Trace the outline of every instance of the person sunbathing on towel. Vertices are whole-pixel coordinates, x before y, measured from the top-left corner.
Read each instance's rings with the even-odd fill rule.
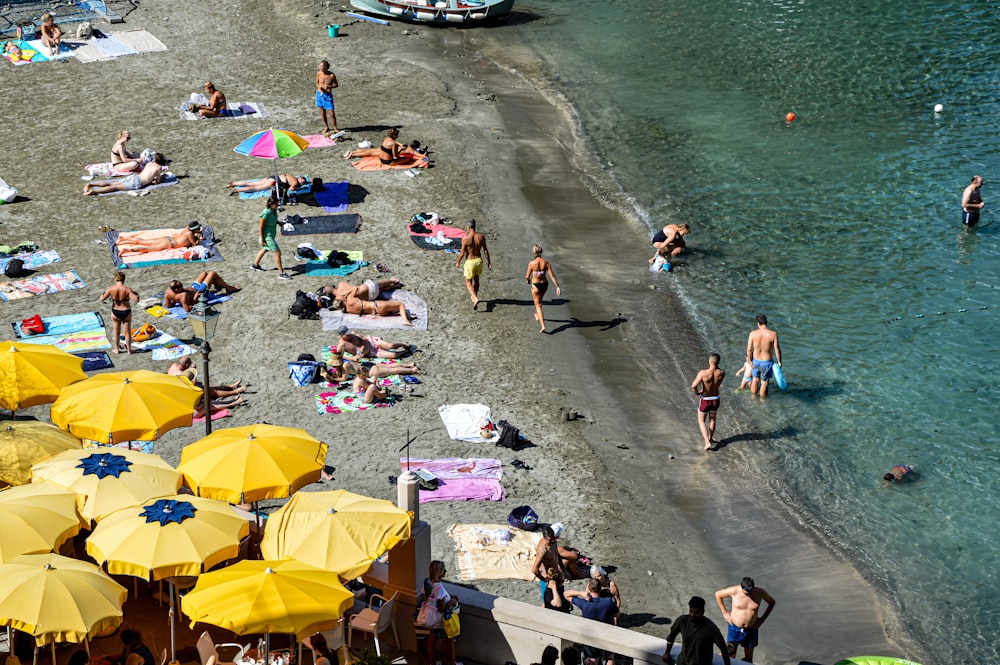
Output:
[[[411,352],[409,344],[388,342],[378,337],[370,337],[364,338],[352,333],[347,326],[340,326],[337,330],[339,341],[335,351],[353,355],[358,358],[371,358],[378,357],[383,358],[396,359]]]
[[[178,248],[192,247],[199,244],[203,238],[201,224],[196,221],[191,221],[186,229],[173,231],[169,236],[157,238],[143,239],[139,238],[117,244],[120,251],[139,252],[152,252]]]
[[[356,375],[361,366],[357,363],[344,360],[341,353],[333,353],[328,361],[324,376],[327,382],[336,382],[348,380],[351,376]],[[412,375],[421,373],[419,367],[411,363],[376,363],[367,368],[369,378],[375,379],[395,375]]]
[[[275,179],[272,175],[264,178],[256,180],[243,180],[230,182],[225,186],[232,189],[230,196],[245,192],[257,192],[270,190],[274,188]],[[278,179],[282,186],[287,189],[288,194],[296,194],[308,184],[306,178],[289,174],[279,174]]]
[[[388,397],[388,390],[377,384],[377,380],[369,377],[367,369],[363,366],[361,366],[358,373],[353,382],[353,389],[356,395],[362,398],[363,402],[367,404],[371,404],[377,402],[384,402]]]
[[[362,157],[378,156],[382,165],[389,165],[408,164],[419,158],[426,160],[429,158],[411,151],[411,147],[400,143],[396,140],[399,136],[399,130],[395,128],[390,128],[380,147],[376,148],[365,148],[347,151],[343,156],[345,160]]]
[[[140,153],[134,153],[128,150],[127,144],[131,137],[129,130],[122,130],[116,142],[111,150],[111,163],[117,171],[136,171],[140,169],[142,165],[140,162]]]
[[[155,153],[154,160],[144,165],[139,173],[129,175],[119,180],[111,180],[91,182],[86,184],[83,191],[84,195],[96,195],[119,191],[136,191],[142,188],[161,182],[164,172],[162,167],[167,164],[165,157],[160,153]]]
[[[407,316],[405,304],[399,301],[387,300],[381,300],[367,301],[353,296],[343,299],[334,299],[330,309],[344,311],[349,314],[362,315],[371,315],[383,317],[397,315],[402,317],[404,325],[410,326],[414,325]]]
[[[169,364],[165,373],[169,375],[186,377],[194,385],[200,388],[204,385],[196,382],[197,370],[191,357],[186,355]],[[209,393],[210,400],[222,399],[239,395],[247,391],[247,387],[242,384],[242,379],[236,382],[210,386]]]
[[[61,29],[54,22],[53,16],[49,13],[45,13],[42,17],[42,24],[40,28],[41,38],[42,44],[48,47],[50,56],[55,56],[59,51],[63,34]]]
[[[220,117],[226,108],[227,104],[224,93],[216,88],[212,82],[208,81],[205,85],[205,91],[209,98],[209,102],[207,105],[197,104],[193,104],[191,110],[197,112],[199,116],[205,118]]]
[[[166,309],[179,304],[186,312],[190,312],[193,306],[198,300],[201,294],[208,288],[214,288],[218,290],[224,290],[227,295],[241,290],[239,286],[228,284],[214,271],[202,271],[190,288],[185,288],[180,280],[171,280],[164,294],[163,305]]]
[[[321,288],[317,295],[321,297],[325,296],[331,299],[347,299],[352,297],[369,301],[377,299],[382,292],[393,290],[401,287],[402,283],[396,278],[381,280],[367,280],[359,286],[343,281],[339,282],[336,287],[332,285],[327,285]]]

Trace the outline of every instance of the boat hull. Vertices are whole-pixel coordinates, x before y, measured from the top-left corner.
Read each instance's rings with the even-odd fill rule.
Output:
[[[386,18],[423,23],[458,24],[478,23],[501,18],[508,15],[512,9],[515,0],[485,0],[480,3],[466,3],[461,0],[427,0],[426,5],[404,0],[350,0],[351,6],[366,13]]]

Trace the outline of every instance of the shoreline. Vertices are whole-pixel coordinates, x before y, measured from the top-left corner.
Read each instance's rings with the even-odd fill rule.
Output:
[[[740,460],[702,456],[685,380],[705,351],[676,294],[666,287],[653,292],[674,316],[664,317],[652,308],[647,273],[633,269],[648,256],[640,229],[622,218],[611,223],[624,248],[608,252],[607,229],[613,214],[588,192],[580,179],[571,120],[525,79],[461,48],[488,31],[429,29],[393,23],[389,28],[345,21],[339,40],[324,41],[322,25],[340,14],[317,1],[306,5],[248,0],[229,13],[190,2],[143,2],[125,27],[146,26],[172,50],[97,64],[40,65],[13,69],[12,82],[30,84],[49,108],[79,107],[81,116],[37,139],[41,152],[81,166],[104,152],[117,130],[129,124],[142,141],[160,141],[185,178],[179,187],[142,197],[82,198],[71,168],[56,168],[22,141],[1,159],[4,177],[32,200],[0,209],[9,235],[25,233],[59,247],[64,261],[45,273],[78,268],[89,289],[8,304],[8,318],[91,310],[112,271],[105,249],[90,245],[93,227],[105,220],[120,229],[211,219],[222,230],[224,263],[209,266],[247,289],[224,309],[212,375],[224,379],[246,374],[259,393],[217,428],[263,421],[302,426],[332,445],[330,463],[338,467],[336,486],[388,499],[395,495],[385,476],[399,471],[394,456],[410,427],[418,431],[413,456],[490,456],[525,459],[535,470],[525,473],[506,467],[506,503],[424,504],[424,516],[435,524],[434,555],[454,558],[445,527],[452,522],[504,521],[511,507],[529,502],[543,518],[567,523],[569,540],[614,566],[635,629],[662,635],[662,619],[675,617],[693,592],[705,596],[745,574],[729,556],[701,555],[730,545],[712,538],[710,524],[719,521],[741,523],[754,517],[757,505],[728,502],[740,490],[716,485],[718,475],[739,473]],[[386,333],[420,345],[417,361],[427,371],[423,389],[396,407],[366,414],[316,415],[309,394],[292,389],[282,374],[285,361],[330,342],[314,323],[284,318],[295,289],[311,290],[321,282],[298,277],[287,287],[274,286],[274,273],[252,274],[244,266],[254,249],[251,226],[260,206],[224,198],[223,179],[266,171],[269,165],[230,154],[237,140],[272,123],[313,134],[319,119],[307,102],[315,59],[328,56],[342,81],[340,124],[354,128],[351,139],[376,138],[385,124],[403,124],[405,141],[417,137],[434,149],[437,167],[416,177],[352,172],[333,147],[301,160],[327,180],[348,179],[366,192],[351,208],[365,216],[359,237],[317,236],[325,247],[335,240],[385,263],[430,305],[431,331]],[[861,586],[847,601],[825,604],[827,627],[842,628],[808,655],[796,639],[817,616],[811,594],[756,576],[783,605],[769,622],[758,662],[797,662],[806,657],[834,660],[835,640],[859,638],[858,624],[876,626],[879,617],[859,619],[858,606],[870,607],[869,592],[850,567],[801,533],[795,549],[804,562],[780,561],[787,544],[778,540],[756,548],[742,566],[769,570],[781,565],[781,576],[824,574],[824,594]],[[415,250],[400,230],[413,212],[437,209],[456,221],[477,216],[494,252],[494,270],[484,276],[483,297],[497,304],[487,313],[472,314],[453,255]],[[522,429],[539,447],[515,453],[447,440],[435,411],[442,402],[481,401]],[[202,75],[215,79],[233,101],[261,99],[274,113],[267,121],[183,122],[167,107],[198,87]],[[535,334],[522,275],[538,235],[566,288],[562,303],[545,307],[557,336]],[[176,273],[186,276],[197,268],[169,266],[128,272],[128,281],[146,295]],[[102,106],[102,92],[117,84],[136,102],[105,110],[104,126],[95,131],[89,111]],[[529,582],[510,580],[474,586],[534,604],[538,593]],[[156,448],[174,463],[181,445],[201,437],[198,429],[171,431]],[[182,45],[194,39],[220,55],[208,66]],[[142,356],[118,360],[116,369],[161,368]],[[899,650],[875,630],[863,634],[862,644]],[[584,418],[572,424],[557,421],[559,407],[577,408]],[[672,341],[663,358],[639,353],[635,349],[660,349],[665,338]],[[266,63],[256,78],[239,69],[250,60]],[[791,532],[794,515],[775,516],[764,527],[779,521]],[[305,32],[316,39],[295,47],[284,46]],[[0,103],[9,117],[18,117],[13,98]],[[746,428],[732,413],[719,427]],[[286,264],[292,264],[291,239],[283,240]],[[162,63],[151,86],[144,72]],[[184,334],[187,326],[167,323],[168,332]],[[352,276],[359,280],[377,276],[370,269]],[[618,496],[607,498],[609,478]],[[247,356],[248,340],[260,354]],[[400,106],[399,86],[409,95]]]

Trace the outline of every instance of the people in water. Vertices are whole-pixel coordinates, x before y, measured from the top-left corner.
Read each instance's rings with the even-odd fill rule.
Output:
[[[978,175],[974,175],[970,183],[963,192],[961,205],[962,209],[962,223],[965,228],[970,228],[974,226],[978,223],[981,209],[986,205],[982,200],[980,189],[983,183],[983,178]]]
[[[899,483],[909,481],[916,478],[916,473],[914,467],[911,465],[896,465],[888,472],[882,478],[889,483]]]

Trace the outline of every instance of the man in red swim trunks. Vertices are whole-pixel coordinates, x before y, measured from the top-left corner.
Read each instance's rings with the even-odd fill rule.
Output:
[[[698,422],[705,444],[705,450],[712,450],[716,442],[713,437],[716,425],[716,415],[719,405],[720,386],[725,376],[725,371],[719,367],[721,361],[720,354],[712,353],[709,357],[709,368],[699,371],[691,386],[696,395],[700,395],[698,410]]]

